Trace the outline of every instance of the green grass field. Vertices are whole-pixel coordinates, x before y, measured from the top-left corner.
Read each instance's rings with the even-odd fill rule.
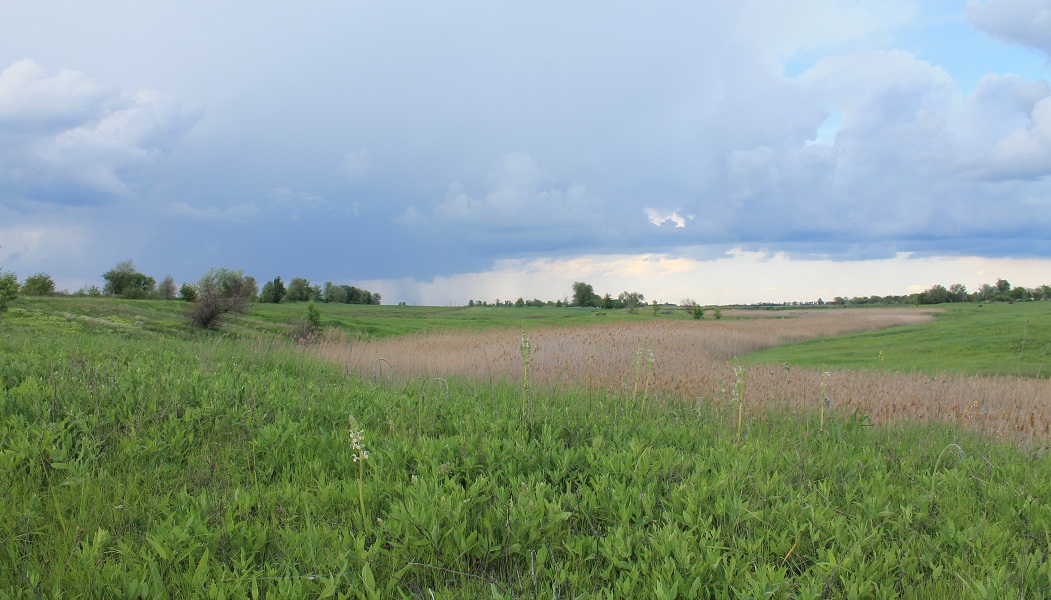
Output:
[[[983,375],[1016,375],[1028,377],[1051,377],[1051,302],[942,305],[934,323],[867,332],[773,348],[749,355],[747,359],[753,362],[785,362],[796,365],[925,372],[929,373],[954,372]]]
[[[0,597],[59,597],[634,598],[1038,598],[1051,596],[1051,460],[1042,447],[1016,447],[943,426],[869,427],[863,417],[832,417],[822,430],[815,415],[768,414],[738,422],[736,408],[697,398],[667,399],[661,411],[644,411],[628,397],[608,392],[528,389],[514,383],[433,380],[381,385],[346,375],[336,366],[308,358],[284,339],[291,320],[302,318],[303,306],[266,307],[230,322],[227,333],[189,331],[182,304],[64,299],[19,299],[0,324]],[[325,323],[379,336],[439,328],[520,326],[524,313],[515,310],[321,306]],[[556,309],[535,309],[544,323],[653,317]],[[962,332],[968,319],[1000,319],[1003,331],[1015,329],[1014,308],[995,313],[947,312]],[[366,461],[349,434],[351,416],[362,432]]]
[[[454,330],[478,330],[495,327],[514,327],[548,325],[578,325],[591,323],[647,320],[655,318],[649,308],[633,314],[623,311],[554,307],[497,308],[493,307],[433,307],[331,304],[320,304],[323,326],[336,328],[352,336],[383,337],[429,331]],[[17,300],[10,311],[0,317],[14,325],[27,319],[36,327],[45,326],[44,320],[61,329],[71,322],[80,329],[103,330],[130,335],[141,333],[162,333],[183,338],[195,338],[211,334],[187,328],[192,305],[180,301],[118,300],[101,298],[22,297]],[[260,334],[288,335],[294,324],[306,318],[306,303],[289,304],[253,304],[247,314],[227,317],[223,333],[246,338]],[[684,319],[689,317],[683,310],[666,307],[657,319]]]

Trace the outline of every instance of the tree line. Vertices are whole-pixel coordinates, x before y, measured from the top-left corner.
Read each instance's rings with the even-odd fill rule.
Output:
[[[516,301],[507,300],[503,301],[498,299],[492,304],[484,300],[469,300],[467,307],[483,307],[487,306],[506,307],[542,307],[546,306],[561,307],[572,307],[614,309],[627,309],[632,312],[636,312],[638,308],[645,305],[644,293],[623,291],[615,298],[608,293],[600,297],[594,290],[593,286],[585,282],[574,282],[572,286],[572,297],[551,301],[544,301],[539,299],[527,300],[520,296]]]
[[[829,301],[819,298],[815,301],[772,303],[757,303],[749,305],[761,307],[849,305],[855,306],[872,305],[924,305],[963,302],[1013,302],[1051,300],[1051,284],[1032,287],[1013,286],[1006,279],[997,279],[993,284],[982,284],[977,290],[969,292],[964,284],[956,283],[947,287],[937,284],[924,291],[904,295],[837,297]],[[593,286],[585,282],[573,282],[571,289],[572,295],[556,301],[535,299],[529,301],[520,296],[516,301],[498,300],[494,303],[482,300],[469,300],[467,307],[542,307],[546,306],[612,309],[626,309],[634,313],[646,303],[644,293],[622,291],[615,299],[609,292],[602,296],[596,293]],[[691,299],[684,299],[678,305],[691,314],[698,310],[702,316],[704,309]],[[657,301],[653,301],[650,306],[654,306]]]
[[[1015,302],[1051,300],[1051,284],[1032,287],[1013,286],[1006,279],[997,279],[995,283],[982,284],[978,289],[969,292],[964,284],[956,283],[946,287],[939,284],[934,285],[924,291],[905,295],[874,296],[849,298],[837,297],[830,301],[818,300],[818,304],[845,305],[889,305],[904,304],[925,305],[970,302]]]
[[[279,276],[263,285],[261,291],[254,277],[245,275],[243,271],[220,268],[212,268],[195,283],[183,283],[178,289],[172,276],[165,276],[158,285],[155,278],[139,271],[131,260],[125,260],[102,275],[104,286],[88,285],[75,292],[57,291],[53,277],[43,272],[29,276],[20,284],[14,274],[0,271],[0,312],[4,311],[17,296],[47,296],[62,295],[157,300],[181,300],[194,303],[193,324],[205,328],[217,326],[224,314],[245,312],[250,304],[257,302],[271,303],[316,302],[377,305],[381,303],[380,294],[348,285],[338,285],[328,281],[321,285],[312,285],[306,278],[293,278],[286,287]]]

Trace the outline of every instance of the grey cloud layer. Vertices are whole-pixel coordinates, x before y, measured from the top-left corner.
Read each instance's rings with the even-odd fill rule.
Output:
[[[26,201],[42,200],[71,204],[93,203],[110,197],[133,196],[135,186],[143,181],[142,173],[150,168],[158,158],[168,152],[200,117],[200,109],[186,106],[167,95],[149,90],[126,94],[103,86],[82,73],[64,69],[52,74],[32,60],[22,60],[8,67],[0,75],[0,195],[19,197]]]
[[[1051,3],[1046,0],[989,0],[985,3],[975,0],[970,0],[966,6],[966,16],[972,24],[999,39],[1012,43],[1036,49],[1044,53],[1051,61]]]
[[[20,5],[26,35],[0,24],[0,35],[17,42],[19,55],[0,55],[0,163],[0,201],[12,214],[40,214],[8,225],[11,239],[23,239],[45,211],[55,230],[74,222],[97,233],[120,231],[131,213],[145,243],[99,259],[101,270],[129,256],[146,265],[168,260],[158,248],[182,242],[197,249],[182,261],[194,276],[217,258],[252,272],[253,264],[288,275],[307,264],[320,277],[425,277],[482,268],[501,257],[666,250],[704,244],[737,244],[846,258],[909,251],[1051,255],[1045,232],[1051,228],[1051,98],[1046,78],[1011,75],[1009,65],[964,94],[946,69],[898,48],[895,32],[919,20],[924,6],[907,0],[704,3],[601,6],[585,3],[350,3],[244,11],[192,2],[157,9],[111,0],[107,10],[134,12],[137,29],[109,26],[95,44],[63,46],[61,32],[43,36],[56,20],[77,37],[93,9],[79,6],[56,18]],[[1048,52],[1047,1],[991,0],[967,4],[968,21],[996,38]],[[54,208],[77,205],[75,215]]]

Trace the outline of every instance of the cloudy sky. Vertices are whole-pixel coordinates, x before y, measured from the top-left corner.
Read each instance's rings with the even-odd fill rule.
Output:
[[[895,293],[960,282],[972,289],[1002,276],[1017,285],[1051,284],[1051,0],[742,0],[733,2],[447,1],[183,2],[0,0],[0,268],[23,277],[44,270],[66,289],[102,283],[101,274],[126,258],[150,275],[192,282],[212,266],[239,268],[263,282],[277,276],[359,285],[383,294],[385,303],[464,304],[469,299],[562,298],[577,279],[592,283],[598,292],[642,291],[648,298],[674,302],[688,296],[706,303],[777,301]]]

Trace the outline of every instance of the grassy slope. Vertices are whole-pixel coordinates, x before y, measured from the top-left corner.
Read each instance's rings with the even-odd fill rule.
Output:
[[[575,325],[599,322],[615,322],[654,319],[649,308],[633,315],[621,310],[612,311],[591,309],[544,307],[540,308],[445,307],[389,306],[319,304],[323,326],[337,328],[353,335],[381,337],[427,331],[458,329],[477,330],[494,327],[520,327],[524,325]],[[16,323],[22,318],[46,316],[57,321],[75,321],[85,328],[135,333],[139,329],[183,337],[199,337],[200,333],[186,328],[190,313],[190,304],[178,301],[140,301],[93,298],[21,298],[16,299],[11,311],[0,317]],[[295,323],[306,318],[306,303],[289,304],[253,304],[247,314],[227,317],[222,331],[240,336],[253,336],[260,333],[286,335]],[[682,319],[688,317],[683,310],[664,308],[658,319]]]
[[[89,303],[90,319],[60,316],[73,310],[64,300],[20,303],[0,324],[0,490],[6,518],[0,521],[0,596],[119,595],[155,597],[201,594],[370,597],[535,597],[986,597],[1041,597],[1051,593],[1051,456],[982,440],[941,426],[874,429],[853,421],[835,421],[819,432],[813,419],[780,415],[746,421],[737,439],[736,413],[703,403],[670,405],[665,412],[643,414],[625,398],[452,382],[377,388],[278,344],[185,331],[177,303]],[[359,491],[347,426],[348,414],[358,418],[371,454]],[[443,323],[439,311],[417,314],[402,330]],[[276,326],[293,313],[262,312]],[[550,318],[597,318],[553,311]]]
[[[826,339],[820,339],[756,352],[746,358],[753,362],[785,362],[796,365],[926,372],[957,372],[986,375],[1017,375],[1029,377],[1051,377],[1051,302],[1030,302],[1014,304],[970,304],[948,305],[937,315],[934,323],[867,332]]]

